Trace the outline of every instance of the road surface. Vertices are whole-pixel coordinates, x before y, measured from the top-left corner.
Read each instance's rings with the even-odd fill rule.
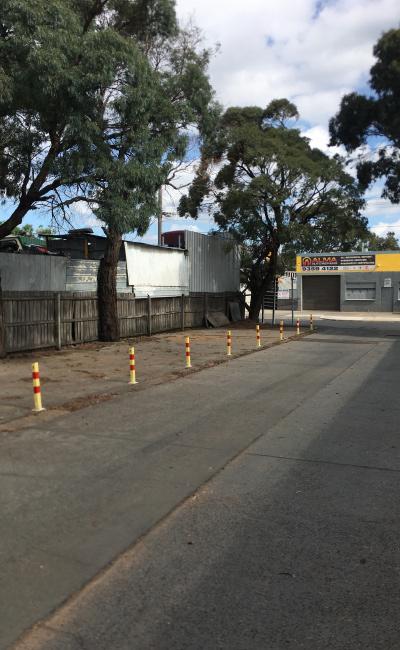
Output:
[[[1,645],[5,649],[39,617],[45,620],[15,643],[18,650],[202,650],[206,649],[247,650],[393,649],[399,647],[399,553],[400,477],[398,388],[400,359],[400,335],[395,324],[355,327],[336,324],[310,337],[245,357],[174,382],[88,409],[52,423],[50,430],[33,429],[1,442]]]

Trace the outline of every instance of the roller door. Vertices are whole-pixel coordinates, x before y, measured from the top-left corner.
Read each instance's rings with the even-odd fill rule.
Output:
[[[321,310],[340,311],[340,276],[332,275],[307,276],[303,275],[302,280],[303,309],[308,310]]]

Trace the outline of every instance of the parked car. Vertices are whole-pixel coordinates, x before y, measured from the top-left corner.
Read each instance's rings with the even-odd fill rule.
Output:
[[[13,253],[34,254],[57,255],[62,255],[62,252],[56,251],[58,252],[49,251],[45,244],[44,240],[38,238],[21,235],[10,235],[0,240],[0,253]]]

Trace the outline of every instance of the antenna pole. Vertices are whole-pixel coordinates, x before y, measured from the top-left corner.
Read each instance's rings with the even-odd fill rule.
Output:
[[[162,192],[162,187],[160,187],[158,192],[159,204],[158,225],[158,246],[162,246],[162,199],[163,201]]]

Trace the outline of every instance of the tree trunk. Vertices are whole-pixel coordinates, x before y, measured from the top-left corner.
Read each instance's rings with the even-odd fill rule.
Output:
[[[0,276],[0,358],[4,358],[6,355],[6,347],[5,326],[4,307],[2,295],[1,278]]]
[[[262,307],[263,300],[265,292],[261,286],[258,291],[252,291],[251,294],[249,309],[249,319],[258,323],[260,311]]]
[[[11,216],[4,222],[0,224],[0,239],[4,238],[12,233],[13,229],[21,224],[25,216],[28,212],[32,204],[22,204],[22,201],[19,206],[15,209]]]
[[[258,322],[260,312],[266,292],[273,289],[275,273],[274,265],[272,266],[271,271],[262,279],[256,269],[251,279],[250,286],[251,295],[249,309],[249,319]]]
[[[101,259],[98,276],[98,296],[99,318],[99,339],[102,341],[118,341],[120,338],[120,332],[117,308],[117,289],[116,285],[118,262],[122,239],[121,234],[117,231],[110,228],[108,232],[104,257]]]

